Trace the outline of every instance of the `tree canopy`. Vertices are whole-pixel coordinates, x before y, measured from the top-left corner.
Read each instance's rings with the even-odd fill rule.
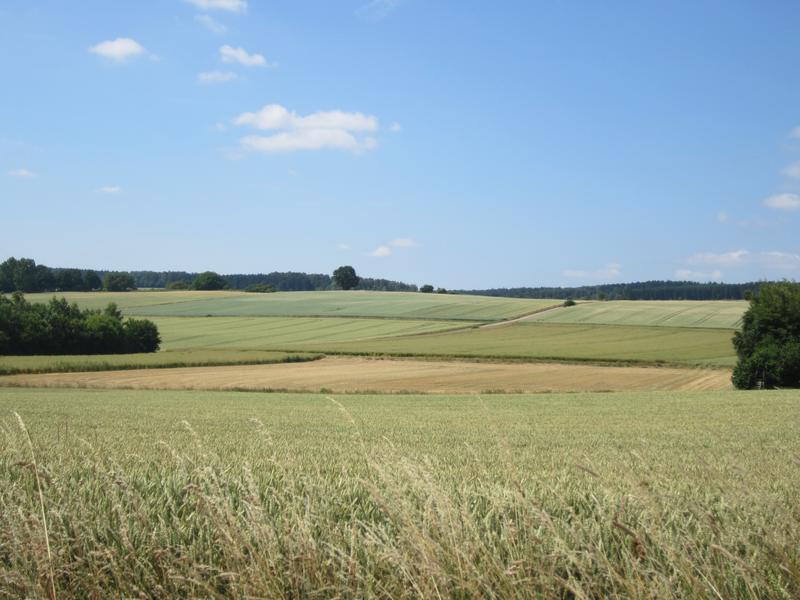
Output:
[[[355,288],[359,283],[360,279],[357,275],[355,270],[352,266],[346,265],[348,266],[341,266],[333,272],[333,281],[341,290],[349,290]]]
[[[222,276],[215,272],[207,271],[198,275],[194,280],[192,284],[193,289],[198,290],[221,290],[229,287],[227,281]]]
[[[137,289],[137,287],[133,278],[129,273],[111,272],[105,275],[103,282],[104,289],[108,291],[129,291]]]
[[[735,333],[733,342],[739,359],[733,375],[733,383],[738,388],[752,388],[762,386],[767,388],[784,387],[800,387],[800,284],[788,281],[762,284],[758,292],[749,296],[750,305],[743,317],[742,330]]]
[[[157,326],[149,320],[137,319],[124,320],[116,305],[111,303],[103,310],[82,310],[74,303],[70,304],[64,298],[58,299],[54,297],[47,303],[29,303],[20,292],[15,292],[11,298],[0,294],[0,354],[28,355],[85,354],[106,354],[152,352],[158,350],[161,341]]]

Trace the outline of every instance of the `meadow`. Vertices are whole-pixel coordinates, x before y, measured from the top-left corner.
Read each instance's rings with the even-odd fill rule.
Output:
[[[4,389],[0,391],[0,597],[185,597],[576,598],[641,597],[792,598],[800,596],[800,522],[796,501],[800,484],[797,392],[727,392],[473,396],[341,396],[238,393]]]

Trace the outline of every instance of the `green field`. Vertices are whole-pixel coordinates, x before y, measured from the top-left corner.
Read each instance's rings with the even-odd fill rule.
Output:
[[[262,350],[230,349],[200,349],[165,351],[155,353],[102,355],[18,356],[0,356],[0,375],[25,373],[67,372],[182,367],[228,365],[267,364],[304,361],[319,358],[320,354],[311,354]]]
[[[122,293],[94,292],[77,292],[57,294],[88,308],[100,308],[113,301],[128,315],[154,316],[324,316],[446,320],[492,321],[516,317],[556,304],[558,300],[536,300],[396,292],[331,291],[327,292],[285,292],[258,294],[230,291],[206,292],[184,291],[139,291]],[[32,301],[48,301],[54,294],[31,294],[25,297]]]
[[[542,359],[678,363],[729,366],[735,364],[735,354],[732,344],[732,331],[720,329],[586,325],[539,323],[525,321],[493,328],[472,328],[451,332],[423,336],[338,343],[321,343],[283,344],[281,348],[315,351],[399,355],[517,358],[524,359]]]
[[[748,305],[747,301],[610,301],[579,303],[574,306],[535,315],[530,319],[538,322],[557,323],[678,327],[737,329],[741,324],[741,318]]]
[[[800,596],[800,523],[795,505],[800,484],[797,392],[666,393],[463,397],[338,396],[225,393],[2,389],[0,393],[0,511],[0,597],[47,597],[51,572],[57,598],[146,597],[617,598],[649,597],[791,598]],[[29,441],[12,411],[20,414],[33,442]],[[34,472],[42,482],[40,503]]]

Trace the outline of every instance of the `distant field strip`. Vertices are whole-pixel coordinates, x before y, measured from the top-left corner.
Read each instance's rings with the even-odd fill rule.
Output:
[[[416,335],[463,327],[465,323],[456,321],[353,318],[258,317],[153,317],[162,335],[164,349],[171,350],[198,348],[282,349],[283,346],[299,348],[306,344],[312,344],[366,340],[383,337]]]
[[[732,331],[722,329],[695,329],[683,327],[647,327],[562,324],[551,323],[520,322],[504,326],[489,328],[472,328],[423,336],[339,343],[310,342],[290,344],[279,349],[287,349],[350,353],[370,353],[400,356],[447,356],[612,361],[660,362],[731,366],[735,363],[735,355],[731,341]]]
[[[476,296],[386,292],[339,291],[335,292],[290,292],[266,294],[246,294],[205,298],[184,302],[153,304],[132,307],[127,312],[132,315],[153,316],[317,316],[364,317],[446,320],[495,321],[520,316],[557,303],[553,300],[536,300],[493,298]]]
[[[203,348],[194,350],[183,350],[141,354],[92,355],[28,356],[0,356],[0,374],[91,371],[130,369],[145,369],[179,367],[222,365],[263,364],[317,359],[320,355],[257,350],[229,349],[220,349],[208,350]]]
[[[650,326],[734,329],[741,325],[741,318],[748,305],[746,301],[611,301],[580,303],[574,306],[533,315],[527,320],[550,323],[587,324]]]
[[[731,390],[730,372],[721,370],[642,367],[618,367],[537,363],[476,363],[452,361],[386,360],[350,358],[327,358],[307,363],[216,367],[180,368],[166,370],[137,370],[84,373],[66,373],[10,376],[0,379],[0,385],[43,387],[69,387],[123,389],[272,390],[309,391],[329,390],[336,393],[368,392],[385,393],[416,392],[449,394],[456,393],[479,393],[489,391],[518,392],[649,391],[662,390]]]
[[[211,299],[219,300],[253,295],[244,292],[236,291],[165,291],[103,292],[61,292],[26,294],[26,299],[31,302],[46,302],[55,297],[59,298],[64,297],[70,302],[75,302],[82,308],[98,309],[106,307],[108,303],[113,302],[117,304],[120,309],[127,313],[134,308],[146,311],[145,307],[150,307],[168,304],[187,303]]]

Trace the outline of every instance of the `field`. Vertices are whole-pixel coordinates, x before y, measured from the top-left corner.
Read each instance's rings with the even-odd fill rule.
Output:
[[[255,350],[227,349],[198,349],[194,350],[165,351],[154,353],[102,355],[34,356],[0,356],[0,375],[33,373],[91,371],[211,366],[228,365],[267,364],[313,360],[322,356],[317,354]]]
[[[529,317],[537,322],[583,324],[651,326],[736,329],[741,325],[741,319],[748,303],[744,301],[609,301],[580,303],[562,310],[545,312]]]
[[[163,350],[205,352],[206,364],[236,364],[225,355],[231,351],[265,351],[368,355],[513,359],[648,364],[658,363],[730,367],[735,361],[731,338],[745,304],[738,302],[590,302],[562,308],[556,300],[525,300],[474,296],[376,292],[299,292],[264,294],[233,292],[144,291],[124,293],[66,293],[67,298],[84,306],[97,308],[115,300],[126,314],[150,318],[160,327]],[[43,301],[51,295],[29,295],[33,301]],[[163,360],[177,366],[178,353]],[[18,363],[16,359],[0,359],[0,371],[5,362]],[[74,362],[63,358],[53,364]],[[104,361],[112,367],[119,359]]]
[[[0,597],[358,597],[565,598],[644,597],[791,598],[800,596],[800,524],[796,501],[800,484],[797,392],[721,392],[499,396],[341,396],[238,393],[0,389],[0,507]]]
[[[565,392],[647,390],[731,390],[730,373],[717,369],[702,369],[604,366],[586,364],[473,362],[463,361],[383,360],[341,357],[302,362],[298,362],[261,365],[163,369],[158,372],[139,370],[73,373],[53,373],[35,376],[27,375],[0,378],[0,385],[46,387],[110,388],[127,389],[155,389],[328,391],[338,393],[405,393],[409,392],[442,394],[494,392]]]
[[[639,327],[537,323],[525,321],[496,327],[474,328],[425,336],[341,343],[311,343],[284,345],[284,349],[300,349],[329,352],[427,356],[486,357],[529,359],[550,359],[572,361],[593,361],[647,363],[659,362],[704,365],[732,366],[735,362],[731,330],[666,327]]]
[[[126,314],[142,316],[169,316],[192,317],[221,316],[270,316],[274,317],[293,316],[369,317],[404,319],[494,321],[521,316],[560,303],[556,300],[534,300],[455,295],[389,292],[334,291],[328,292],[283,292],[264,294],[225,291],[211,292],[177,291],[116,293],[94,292],[60,294],[84,307],[99,308],[111,301],[116,302]],[[53,294],[32,294],[26,297],[31,301],[45,301]]]

